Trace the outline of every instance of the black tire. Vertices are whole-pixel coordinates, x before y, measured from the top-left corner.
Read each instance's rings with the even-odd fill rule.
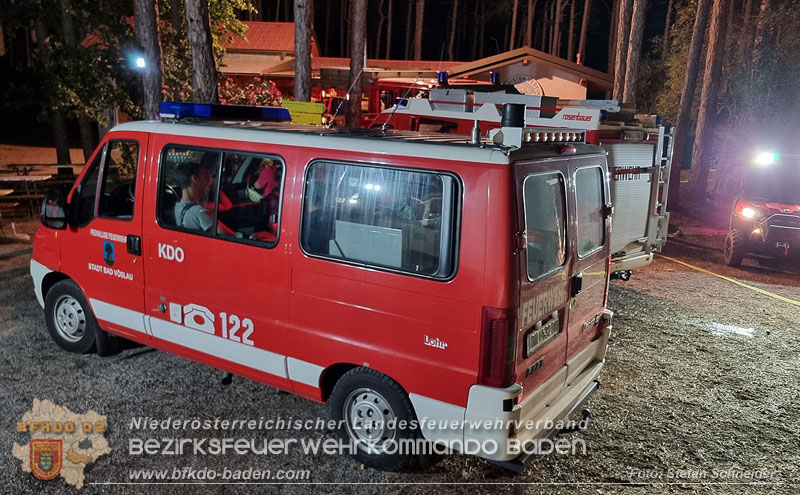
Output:
[[[98,328],[96,320],[80,288],[72,280],[62,280],[53,285],[46,295],[45,300],[45,317],[48,330],[52,338],[59,346],[68,351],[81,354],[92,351],[95,347],[95,341]]]
[[[369,368],[359,367],[346,372],[337,382],[328,401],[331,416],[337,423],[337,434],[343,442],[358,442],[353,457],[366,466],[387,471],[394,471],[405,467],[412,458],[411,452],[401,448],[406,441],[418,438],[418,431],[415,413],[409,397],[400,385],[389,377]],[[376,421],[376,425],[364,425],[363,419]]]
[[[737,267],[741,265],[747,250],[745,234],[736,229],[732,229],[729,233],[725,240],[724,255],[724,261],[726,265],[733,267]]]

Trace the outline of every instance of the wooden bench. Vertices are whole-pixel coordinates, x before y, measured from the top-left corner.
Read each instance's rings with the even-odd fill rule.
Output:
[[[3,214],[12,213],[17,206],[19,206],[19,202],[13,201],[11,202],[3,202],[0,206],[0,231],[4,230],[3,218]]]
[[[38,210],[38,204],[45,195],[42,193],[31,193],[27,194],[24,193],[20,194],[13,194],[1,197],[0,198],[0,205],[7,206],[9,200],[17,205],[21,202],[25,204],[28,211],[29,218],[33,218]]]

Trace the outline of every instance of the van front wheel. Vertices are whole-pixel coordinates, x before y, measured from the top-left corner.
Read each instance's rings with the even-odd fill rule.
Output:
[[[63,280],[55,284],[47,293],[45,300],[45,317],[48,330],[52,338],[59,346],[68,351],[81,354],[89,352],[95,346],[95,334],[97,330],[97,323],[80,288],[70,280]]]
[[[400,385],[389,377],[369,368],[357,367],[345,373],[336,384],[332,392],[329,402],[331,416],[337,423],[337,434],[342,441],[354,445],[353,456],[364,465],[378,469],[391,471],[400,469],[406,465],[414,452],[409,446],[417,436],[418,429],[413,407],[407,395]]]

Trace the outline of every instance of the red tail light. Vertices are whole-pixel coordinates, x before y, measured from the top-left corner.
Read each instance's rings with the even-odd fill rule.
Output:
[[[516,317],[515,310],[484,307],[482,319],[481,356],[479,371],[479,383],[484,385],[503,388],[512,385],[515,380],[515,371]]]

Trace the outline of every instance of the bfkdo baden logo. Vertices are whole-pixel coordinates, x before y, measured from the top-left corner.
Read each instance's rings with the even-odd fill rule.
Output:
[[[51,479],[55,477],[61,472],[62,464],[62,440],[43,440],[39,439],[30,441],[30,465],[32,473],[38,478],[45,480]]]
[[[12,455],[21,461],[21,471],[32,473],[36,477],[43,480],[52,480],[60,475],[68,483],[78,488],[83,486],[86,466],[111,450],[104,435],[107,428],[106,417],[92,411],[82,414],[75,413],[66,408],[45,400],[34,399],[32,409],[24,414],[21,420],[17,422],[16,429],[18,434],[27,436],[24,442],[12,444]]]

